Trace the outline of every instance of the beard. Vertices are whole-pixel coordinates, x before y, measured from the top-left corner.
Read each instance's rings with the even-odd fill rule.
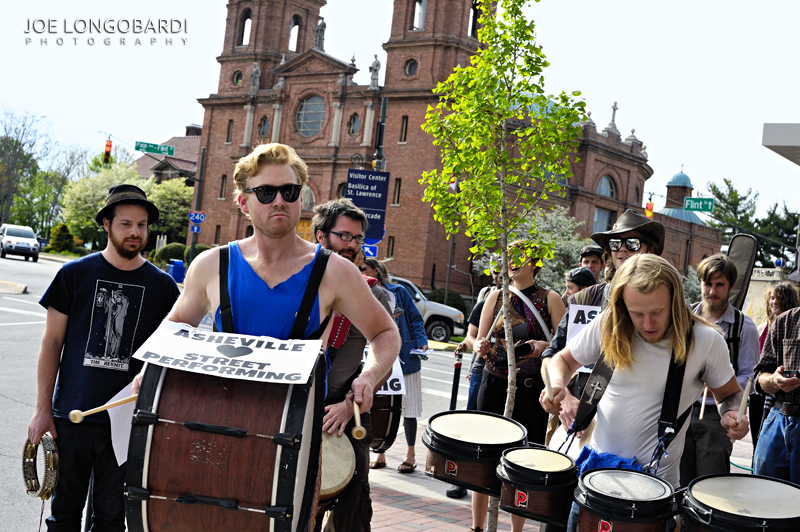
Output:
[[[147,239],[138,238],[138,245],[132,249],[129,245],[130,243],[134,242],[134,239],[118,239],[113,233],[109,233],[109,239],[117,253],[124,259],[131,260],[135,258],[145,247]]]
[[[356,258],[357,252],[354,250],[347,248],[342,249],[333,251],[349,261],[354,263]]]

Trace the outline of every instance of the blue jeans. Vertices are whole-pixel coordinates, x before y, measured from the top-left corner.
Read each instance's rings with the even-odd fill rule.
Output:
[[[754,474],[789,481],[796,484],[800,484],[800,429],[798,425],[800,418],[783,415],[778,409],[773,407],[763,425],[754,454]]]
[[[55,423],[58,436],[55,440],[59,455],[59,479],[53,494],[51,505],[51,516],[46,519],[48,532],[80,532],[82,515],[86,500],[91,476],[94,472],[92,531],[125,532],[125,509],[123,489],[125,468],[118,466],[112,446],[109,424],[85,422],[76,425],[65,419],[55,418]]]
[[[468,400],[466,410],[477,410],[477,400],[478,392],[482,380],[483,370],[482,366],[478,368],[473,367],[473,368],[470,374],[468,396]]]

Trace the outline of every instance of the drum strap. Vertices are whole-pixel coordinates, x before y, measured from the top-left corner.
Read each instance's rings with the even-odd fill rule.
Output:
[[[222,332],[233,333],[232,314],[232,310],[228,287],[229,253],[229,245],[220,246],[219,284],[220,286],[220,309]],[[214,330],[216,333],[216,324],[214,321]]]

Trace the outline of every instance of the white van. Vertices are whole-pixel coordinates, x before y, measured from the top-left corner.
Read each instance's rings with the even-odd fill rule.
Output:
[[[428,339],[447,343],[453,334],[465,334],[464,314],[459,309],[428,300],[424,294],[410,280],[391,276],[390,282],[403,286],[409,293],[413,299],[418,310],[423,318]]]
[[[32,228],[27,226],[23,226],[10,224],[3,224],[0,228],[0,258],[4,258],[8,255],[21,255],[25,257],[25,260],[32,258],[34,263],[38,261],[40,245]]]

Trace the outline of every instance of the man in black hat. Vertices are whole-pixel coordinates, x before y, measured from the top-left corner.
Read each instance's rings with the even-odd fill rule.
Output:
[[[580,252],[580,266],[587,268],[594,274],[596,283],[600,283],[600,273],[604,265],[603,258],[603,249],[593,243],[582,248]]]
[[[104,207],[97,213],[96,220],[109,235],[105,250],[64,264],[39,302],[47,311],[46,326],[38,358],[36,408],[27,432],[32,443],[37,444],[46,431],[55,438],[59,453],[59,479],[54,492],[47,524],[49,531],[79,531],[91,477],[93,498],[93,529],[103,531],[124,531],[123,467],[118,464],[111,444],[110,421],[106,412],[90,415],[80,424],[72,424],[67,417],[72,410],[84,411],[103,405],[129,384],[143,365],[131,356],[160,324],[178,297],[179,291],[173,279],[145,260],[140,254],[148,240],[148,225],[158,220],[159,211],[142,190],[132,185],[118,185],[110,189]]]
[[[597,282],[593,272],[589,269],[585,267],[577,267],[565,273],[565,298],[573,295],[588,287],[596,285]]]

